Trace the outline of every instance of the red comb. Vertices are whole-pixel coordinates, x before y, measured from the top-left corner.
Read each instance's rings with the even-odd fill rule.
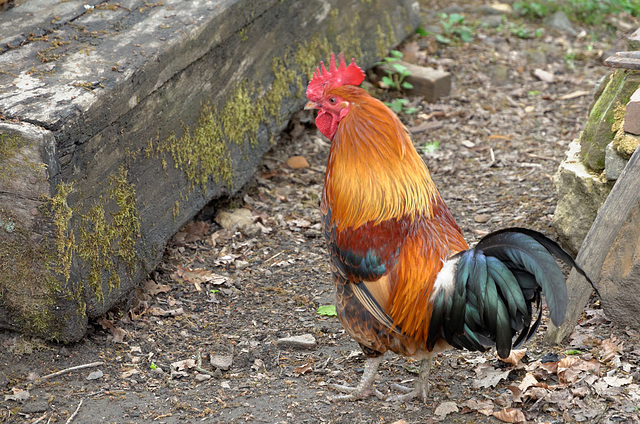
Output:
[[[365,75],[361,68],[356,65],[354,58],[349,66],[346,65],[343,53],[339,53],[338,57],[339,61],[338,68],[336,66],[334,53],[331,53],[329,72],[321,61],[320,68],[317,68],[308,86],[306,94],[308,99],[315,102],[320,101],[326,90],[345,85],[359,85],[364,79]]]

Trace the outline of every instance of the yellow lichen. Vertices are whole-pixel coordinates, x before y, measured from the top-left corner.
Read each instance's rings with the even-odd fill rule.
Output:
[[[619,128],[613,140],[613,146],[616,151],[625,159],[630,159],[633,154],[640,144],[640,136],[634,135],[626,132],[621,128]]]
[[[70,275],[70,271],[75,240],[73,232],[69,230],[68,226],[73,214],[72,210],[67,203],[67,198],[73,189],[73,184],[60,183],[56,188],[56,195],[50,199],[50,210],[52,221],[54,226],[55,242],[57,253],[57,257],[51,270],[62,275],[67,282]]]
[[[222,182],[230,186],[232,182],[233,171],[229,152],[226,144],[223,139],[222,129],[220,125],[220,118],[215,107],[210,103],[205,103],[193,129],[183,125],[183,133],[178,139],[173,132],[165,141],[157,144],[157,152],[161,154],[170,153],[174,163],[174,167],[184,172],[187,178],[194,186],[198,185],[205,191],[210,177],[217,183]],[[162,155],[162,168],[166,169],[166,161]],[[148,149],[153,150],[153,142],[149,141]]]
[[[140,221],[135,200],[135,190],[133,186],[127,179],[127,171],[122,165],[116,174],[110,178],[110,188],[107,196],[103,196],[97,201],[84,213],[80,214],[80,228],[79,245],[77,249],[79,257],[87,264],[88,268],[87,284],[91,287],[99,300],[104,301],[103,284],[103,278],[107,279],[109,289],[114,289],[120,287],[120,265],[124,265],[131,272],[136,265],[136,255],[135,244],[140,235]],[[106,208],[116,211],[107,214]]]
[[[220,118],[223,126],[223,131],[228,141],[237,144],[242,145],[248,139],[252,147],[257,146],[257,135],[259,126],[266,116],[264,110],[253,98],[254,92],[254,88],[247,80],[236,85],[230,98],[226,103],[220,114]]]

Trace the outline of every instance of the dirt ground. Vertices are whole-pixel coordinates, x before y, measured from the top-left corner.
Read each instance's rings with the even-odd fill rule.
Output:
[[[238,198],[211,206],[175,236],[158,268],[150,276],[131,309],[113,312],[93,324],[86,339],[68,347],[0,331],[0,423],[181,423],[185,422],[336,423],[523,422],[639,422],[640,345],[638,332],[609,323],[595,298],[568,341],[560,347],[544,343],[544,325],[516,366],[503,363],[491,352],[480,354],[452,350],[438,357],[432,375],[428,402],[390,403],[373,398],[355,402],[330,402],[331,383],[355,385],[361,376],[364,358],[335,317],[317,314],[318,307],[332,303],[333,291],[320,223],[319,200],[330,143],[316,131],[312,115],[300,112],[265,159],[256,179]],[[569,144],[582,130],[597,81],[608,72],[599,62],[606,51],[625,50],[625,33],[608,27],[588,28],[577,37],[510,15],[498,22],[468,6],[463,9],[475,40],[469,43],[438,44],[433,36],[419,37],[404,44],[405,58],[422,65],[443,67],[455,76],[452,94],[432,105],[410,97],[418,113],[402,116],[441,193],[471,244],[487,232],[509,226],[529,227],[554,236],[550,223],[557,199],[552,178]],[[393,381],[410,385],[415,376],[415,362],[389,354],[383,362],[377,387],[385,394]],[[240,230],[224,229],[212,219],[215,210],[243,208],[251,212],[250,224]],[[315,340],[315,347],[296,348],[278,339],[306,335]],[[293,169],[285,164],[291,156],[303,156],[311,166]],[[547,83],[532,74],[538,68],[553,74],[553,81]],[[85,364],[92,366],[45,378],[50,373]],[[424,26],[439,25],[436,13],[427,13]],[[377,94],[388,101],[395,95],[379,90]],[[637,28],[639,22],[621,16]]]

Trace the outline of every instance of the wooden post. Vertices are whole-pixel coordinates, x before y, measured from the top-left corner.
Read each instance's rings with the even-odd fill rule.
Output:
[[[624,225],[640,203],[640,149],[637,149],[626,166],[603,205],[581,247],[576,260],[596,284],[597,286],[601,280],[602,267],[612,246],[618,237],[623,236]],[[567,283],[569,295],[569,303],[564,322],[559,328],[551,323],[547,334],[547,340],[554,343],[559,343],[571,333],[583,310],[590,296],[592,290],[588,282],[573,269]]]

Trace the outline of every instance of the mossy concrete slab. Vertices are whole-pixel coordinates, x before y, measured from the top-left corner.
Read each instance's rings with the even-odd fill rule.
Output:
[[[292,113],[303,106],[305,84],[320,60],[327,60],[331,51],[343,51],[364,67],[373,65],[392,46],[396,45],[420,23],[418,3],[407,0],[296,1],[290,0],[220,0],[198,1],[170,0],[158,3],[123,0],[118,2],[30,0],[0,15],[0,110],[5,123],[0,129],[6,149],[0,149],[0,169],[13,162],[13,167],[0,181],[2,199],[0,238],[0,326],[67,342],[82,338],[88,318],[99,316],[123,300],[156,265],[170,236],[212,199],[238,191],[252,176],[263,154],[270,149],[274,135],[281,131]],[[33,309],[20,306],[32,293]],[[15,168],[17,157],[29,166]]]
[[[580,140],[581,146],[581,154],[584,162],[591,170],[600,171],[605,168],[605,155],[606,147],[613,139],[623,120],[625,108],[632,94],[637,90],[640,83],[640,72],[625,70],[616,70],[610,77],[603,91],[594,104],[592,108]]]
[[[601,172],[595,172],[588,169],[581,160],[580,155],[581,145],[575,140],[569,146],[565,159],[560,165],[555,177],[555,182],[558,195],[558,203],[553,217],[552,224],[557,233],[563,247],[569,251],[573,256],[577,254],[599,211],[611,190],[613,183],[604,178]]]

